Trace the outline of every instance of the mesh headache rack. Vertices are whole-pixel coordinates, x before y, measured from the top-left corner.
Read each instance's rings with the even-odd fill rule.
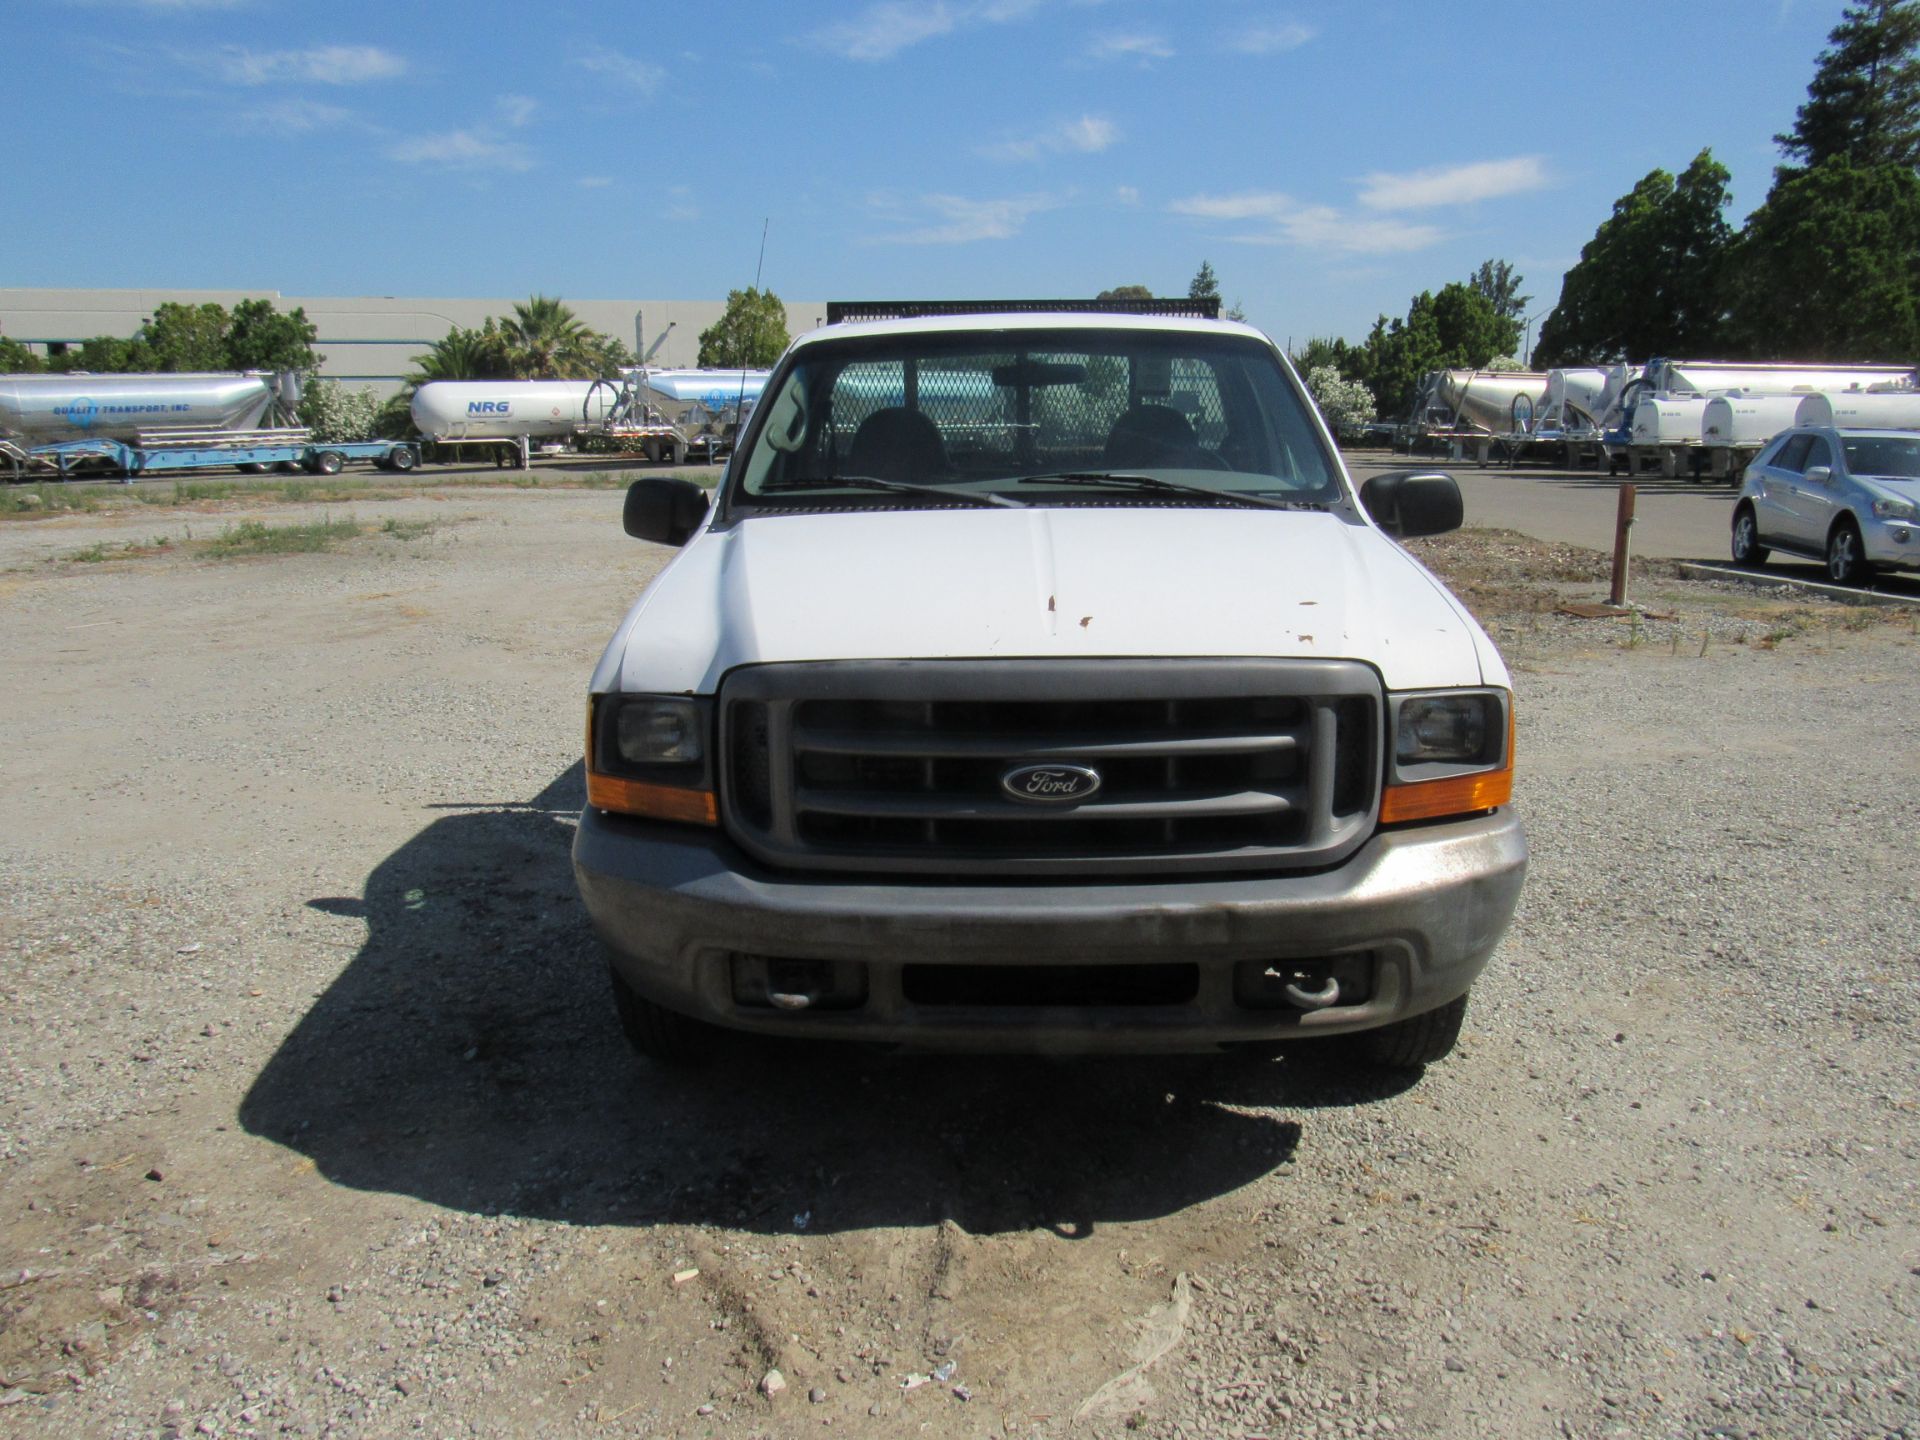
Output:
[[[1097,313],[1219,319],[1219,298],[1166,297],[1139,299],[913,300],[830,301],[827,306],[826,323],[1006,313]]]

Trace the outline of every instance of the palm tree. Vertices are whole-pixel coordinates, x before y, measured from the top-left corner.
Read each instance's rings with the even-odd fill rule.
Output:
[[[590,332],[569,307],[557,298],[535,294],[526,303],[515,303],[513,317],[501,323],[513,376],[519,378],[590,378],[598,373],[583,353]]]
[[[412,388],[432,381],[506,378],[512,373],[506,337],[490,317],[481,329],[454,328],[416,360],[414,371],[406,379]]]

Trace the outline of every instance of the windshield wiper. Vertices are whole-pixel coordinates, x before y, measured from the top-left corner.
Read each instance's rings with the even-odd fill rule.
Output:
[[[1174,482],[1143,474],[1100,471],[1064,471],[1021,476],[1013,483],[1022,484],[1054,484],[1121,487],[1148,492],[1185,495],[1258,508],[1322,511],[1328,508],[1323,501],[1281,500],[1251,492],[1222,490],[1204,486]]]
[[[1026,509],[1025,503],[1005,496],[960,490],[934,485],[918,484],[857,475],[835,475],[820,477],[805,477],[763,485],[760,494],[765,494],[832,489],[846,487],[916,495],[980,505]]]

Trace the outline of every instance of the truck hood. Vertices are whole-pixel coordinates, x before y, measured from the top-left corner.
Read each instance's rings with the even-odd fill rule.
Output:
[[[727,670],[755,663],[890,658],[1118,657],[1296,657],[1360,659],[1378,667],[1389,689],[1507,682],[1497,654],[1471,617],[1429,573],[1383,533],[1334,513],[1123,506],[837,513],[749,517],[725,530],[703,529],[631,609],[594,676],[593,689],[712,694]]]

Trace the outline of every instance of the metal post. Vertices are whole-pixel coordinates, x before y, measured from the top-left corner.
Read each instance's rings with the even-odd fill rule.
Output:
[[[1619,495],[1609,604],[1615,607],[1625,607],[1627,599],[1629,555],[1629,533],[1634,522],[1636,487],[1633,482],[1622,482],[1619,487]]]

